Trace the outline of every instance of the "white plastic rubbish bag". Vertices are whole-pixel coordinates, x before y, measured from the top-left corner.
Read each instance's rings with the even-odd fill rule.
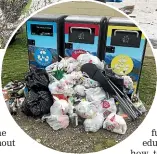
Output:
[[[122,76],[122,77],[124,80],[124,85],[127,89],[131,90],[134,89],[133,84],[133,82],[130,76]]]
[[[82,101],[76,106],[75,105],[76,112],[79,116],[86,119],[87,118],[94,118],[92,117],[96,116],[97,110],[98,112],[97,107],[96,109],[92,102]]]
[[[103,124],[103,128],[112,132],[114,132],[120,134],[125,134],[127,130],[127,126],[125,121],[121,116],[114,114],[116,113],[111,113],[106,119]]]
[[[60,94],[62,92],[60,88],[59,89],[60,82],[59,81],[55,81],[57,82],[50,83],[48,87],[50,92],[52,93],[50,94]]]
[[[103,114],[105,118],[111,113],[115,113],[116,115],[117,109],[114,98],[109,98],[111,99],[101,101],[101,107],[100,112],[103,113]]]
[[[66,72],[68,68],[70,72],[71,65],[70,67],[71,64],[75,65],[75,68],[74,66],[72,72],[76,67],[76,64],[74,63],[78,63],[74,58],[70,57],[65,57],[67,58],[61,58],[63,59],[59,62],[56,62],[46,67],[45,69],[47,72],[47,73],[58,70],[59,69],[64,69]],[[69,68],[67,67],[70,66]]]
[[[86,100],[92,102],[93,101],[97,101],[106,99],[107,97],[106,92],[102,89],[104,88],[98,87],[94,88],[87,89],[85,92],[86,94]]]
[[[139,98],[138,102],[134,103],[134,105],[137,109],[143,113],[145,113],[147,111],[144,105],[140,99]]]
[[[51,105],[50,111],[51,115],[64,115],[68,113],[70,108],[70,107],[69,103],[65,100],[58,100],[54,101],[54,102],[52,106]]]
[[[74,94],[74,90],[73,87],[77,82],[78,81],[79,81],[82,76],[82,72],[73,72],[70,74],[65,74],[63,78],[61,80],[50,83],[48,87],[52,95],[53,94],[64,94],[68,96],[72,96]]]
[[[66,128],[69,126],[69,119],[68,115],[51,115],[49,116],[44,116],[43,115],[42,120],[46,120],[46,121],[50,126],[51,128],[52,126],[53,130],[65,129]]]
[[[86,77],[81,78],[83,79],[83,81],[82,85],[86,87],[84,88],[93,88],[101,86],[100,85],[98,82]]]
[[[64,58],[61,58],[63,59],[59,62],[63,64],[65,71],[66,69],[70,63],[73,63],[77,61],[72,57],[68,57]]]
[[[76,85],[74,88],[75,94],[76,94],[83,97],[83,96],[87,95],[85,93],[85,87],[81,85]]]
[[[88,132],[96,132],[101,128],[102,128],[103,123],[104,119],[103,115],[99,113],[97,113],[95,117],[91,119],[86,119],[83,124],[84,124],[85,131]]]
[[[79,63],[80,62],[75,61],[77,62],[70,63],[67,67],[67,73],[70,73],[74,71],[79,71],[80,70]]]
[[[75,72],[73,72],[70,74],[63,75],[65,76],[59,81],[63,84],[63,83],[69,85],[74,86],[79,79],[80,81],[80,77],[81,79],[83,75],[81,71],[77,72],[73,71]]]
[[[134,94],[131,96],[131,100],[136,108],[141,112],[144,113],[147,111],[143,103],[140,99],[139,96],[139,92],[138,94]]]
[[[87,63],[91,63],[95,64],[98,68],[103,70],[104,68],[104,63],[99,60],[99,58],[88,53],[86,54],[82,54],[77,57],[77,59],[81,66]]]
[[[45,69],[47,72],[47,73],[52,71],[54,68],[57,69],[57,67],[59,63],[60,62],[55,62],[57,63],[53,63],[45,68]]]

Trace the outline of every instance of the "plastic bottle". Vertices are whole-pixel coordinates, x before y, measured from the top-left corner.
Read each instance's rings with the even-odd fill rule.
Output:
[[[72,115],[71,116],[71,122],[73,127],[77,127],[78,125],[78,116],[75,109],[74,110],[74,111]]]

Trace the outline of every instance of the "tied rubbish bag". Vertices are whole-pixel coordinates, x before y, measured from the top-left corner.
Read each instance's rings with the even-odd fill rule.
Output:
[[[93,88],[101,86],[100,85],[98,82],[86,77],[83,77],[83,81],[82,85],[86,88]]]
[[[86,100],[92,102],[93,101],[97,101],[106,99],[108,95],[106,93],[103,89],[104,88],[98,87],[94,88],[90,88],[85,91],[86,95]]]
[[[87,63],[91,63],[96,65],[99,69],[103,70],[104,68],[104,63],[100,61],[100,59],[99,58],[88,53],[86,54],[81,54],[77,57],[77,61],[79,62],[81,66]]]
[[[33,70],[33,68],[30,72],[29,71],[25,77],[26,87],[29,89],[39,90],[43,89],[41,90],[46,90],[48,89],[49,81],[49,77],[47,73],[44,69],[37,69]]]
[[[25,99],[22,105],[22,109],[21,107],[23,113],[28,116],[37,117],[41,117],[46,114],[50,113],[50,108],[53,104],[53,99],[51,93],[48,91],[35,91],[31,90],[28,92],[28,96]]]
[[[50,109],[50,113],[53,115],[64,115],[70,112],[71,107],[70,104],[65,100],[60,99],[62,100],[57,99],[59,100],[54,101],[54,102]]]
[[[74,88],[74,92],[78,95],[84,97],[86,95],[85,92],[85,87],[81,85],[76,85]]]
[[[101,108],[100,112],[103,113],[103,114],[105,118],[111,113],[115,113],[116,115],[117,109],[116,105],[114,99],[115,98],[111,98],[107,100],[103,100],[101,103]]]
[[[127,130],[127,126],[125,121],[121,116],[114,114],[116,113],[111,113],[106,119],[103,124],[103,128],[109,131],[120,134],[125,134]]]
[[[94,103],[85,101],[81,101],[78,105],[75,106],[76,113],[82,118],[89,119],[94,118],[92,117],[96,116],[96,114],[98,111],[98,109]]]
[[[50,126],[51,128],[52,126],[53,130],[65,129],[66,128],[69,126],[69,119],[68,115],[52,115],[52,114],[49,116],[43,116],[42,118],[43,122],[45,119],[46,121]]]
[[[144,105],[140,99],[139,97],[139,93],[138,95],[134,94],[135,95],[132,95],[131,99],[134,105],[141,113],[145,113],[147,111]]]
[[[133,82],[130,76],[122,76],[122,77],[124,80],[124,85],[127,89],[131,90],[134,89],[133,84]]]
[[[97,132],[101,127],[102,129],[103,121],[104,123],[104,118],[102,114],[98,113],[97,113],[95,117],[91,119],[86,119],[84,122],[84,127],[86,132]]]

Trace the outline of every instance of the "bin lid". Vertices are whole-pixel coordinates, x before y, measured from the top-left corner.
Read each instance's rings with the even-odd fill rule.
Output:
[[[71,15],[65,18],[66,23],[67,22],[75,22],[90,23],[99,23],[104,19],[106,18],[102,16],[95,16],[81,15]]]
[[[33,16],[29,19],[27,20],[32,21],[58,21],[59,19],[63,19],[63,18],[67,16],[65,15],[58,15],[44,14],[37,14]]]
[[[116,25],[119,26],[117,25],[122,26],[136,26],[135,23],[128,18],[120,17],[111,17],[109,20],[109,24],[112,25]]]

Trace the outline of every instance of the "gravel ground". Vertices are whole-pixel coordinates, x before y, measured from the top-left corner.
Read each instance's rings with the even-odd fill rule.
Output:
[[[18,125],[30,136],[35,140],[40,143],[48,147],[58,151],[72,153],[87,153],[99,151],[111,147],[120,142],[126,138],[136,130],[143,120],[144,116],[138,119],[137,121],[133,122],[127,122],[128,129],[126,134],[124,135],[119,135],[102,129],[95,133],[88,133],[84,131],[83,125],[79,125],[78,127],[74,128],[71,126],[63,130],[54,131],[46,122],[42,123],[40,119],[38,120],[34,120],[34,119],[29,117],[29,118],[24,115],[23,113],[19,112],[14,118]]]

